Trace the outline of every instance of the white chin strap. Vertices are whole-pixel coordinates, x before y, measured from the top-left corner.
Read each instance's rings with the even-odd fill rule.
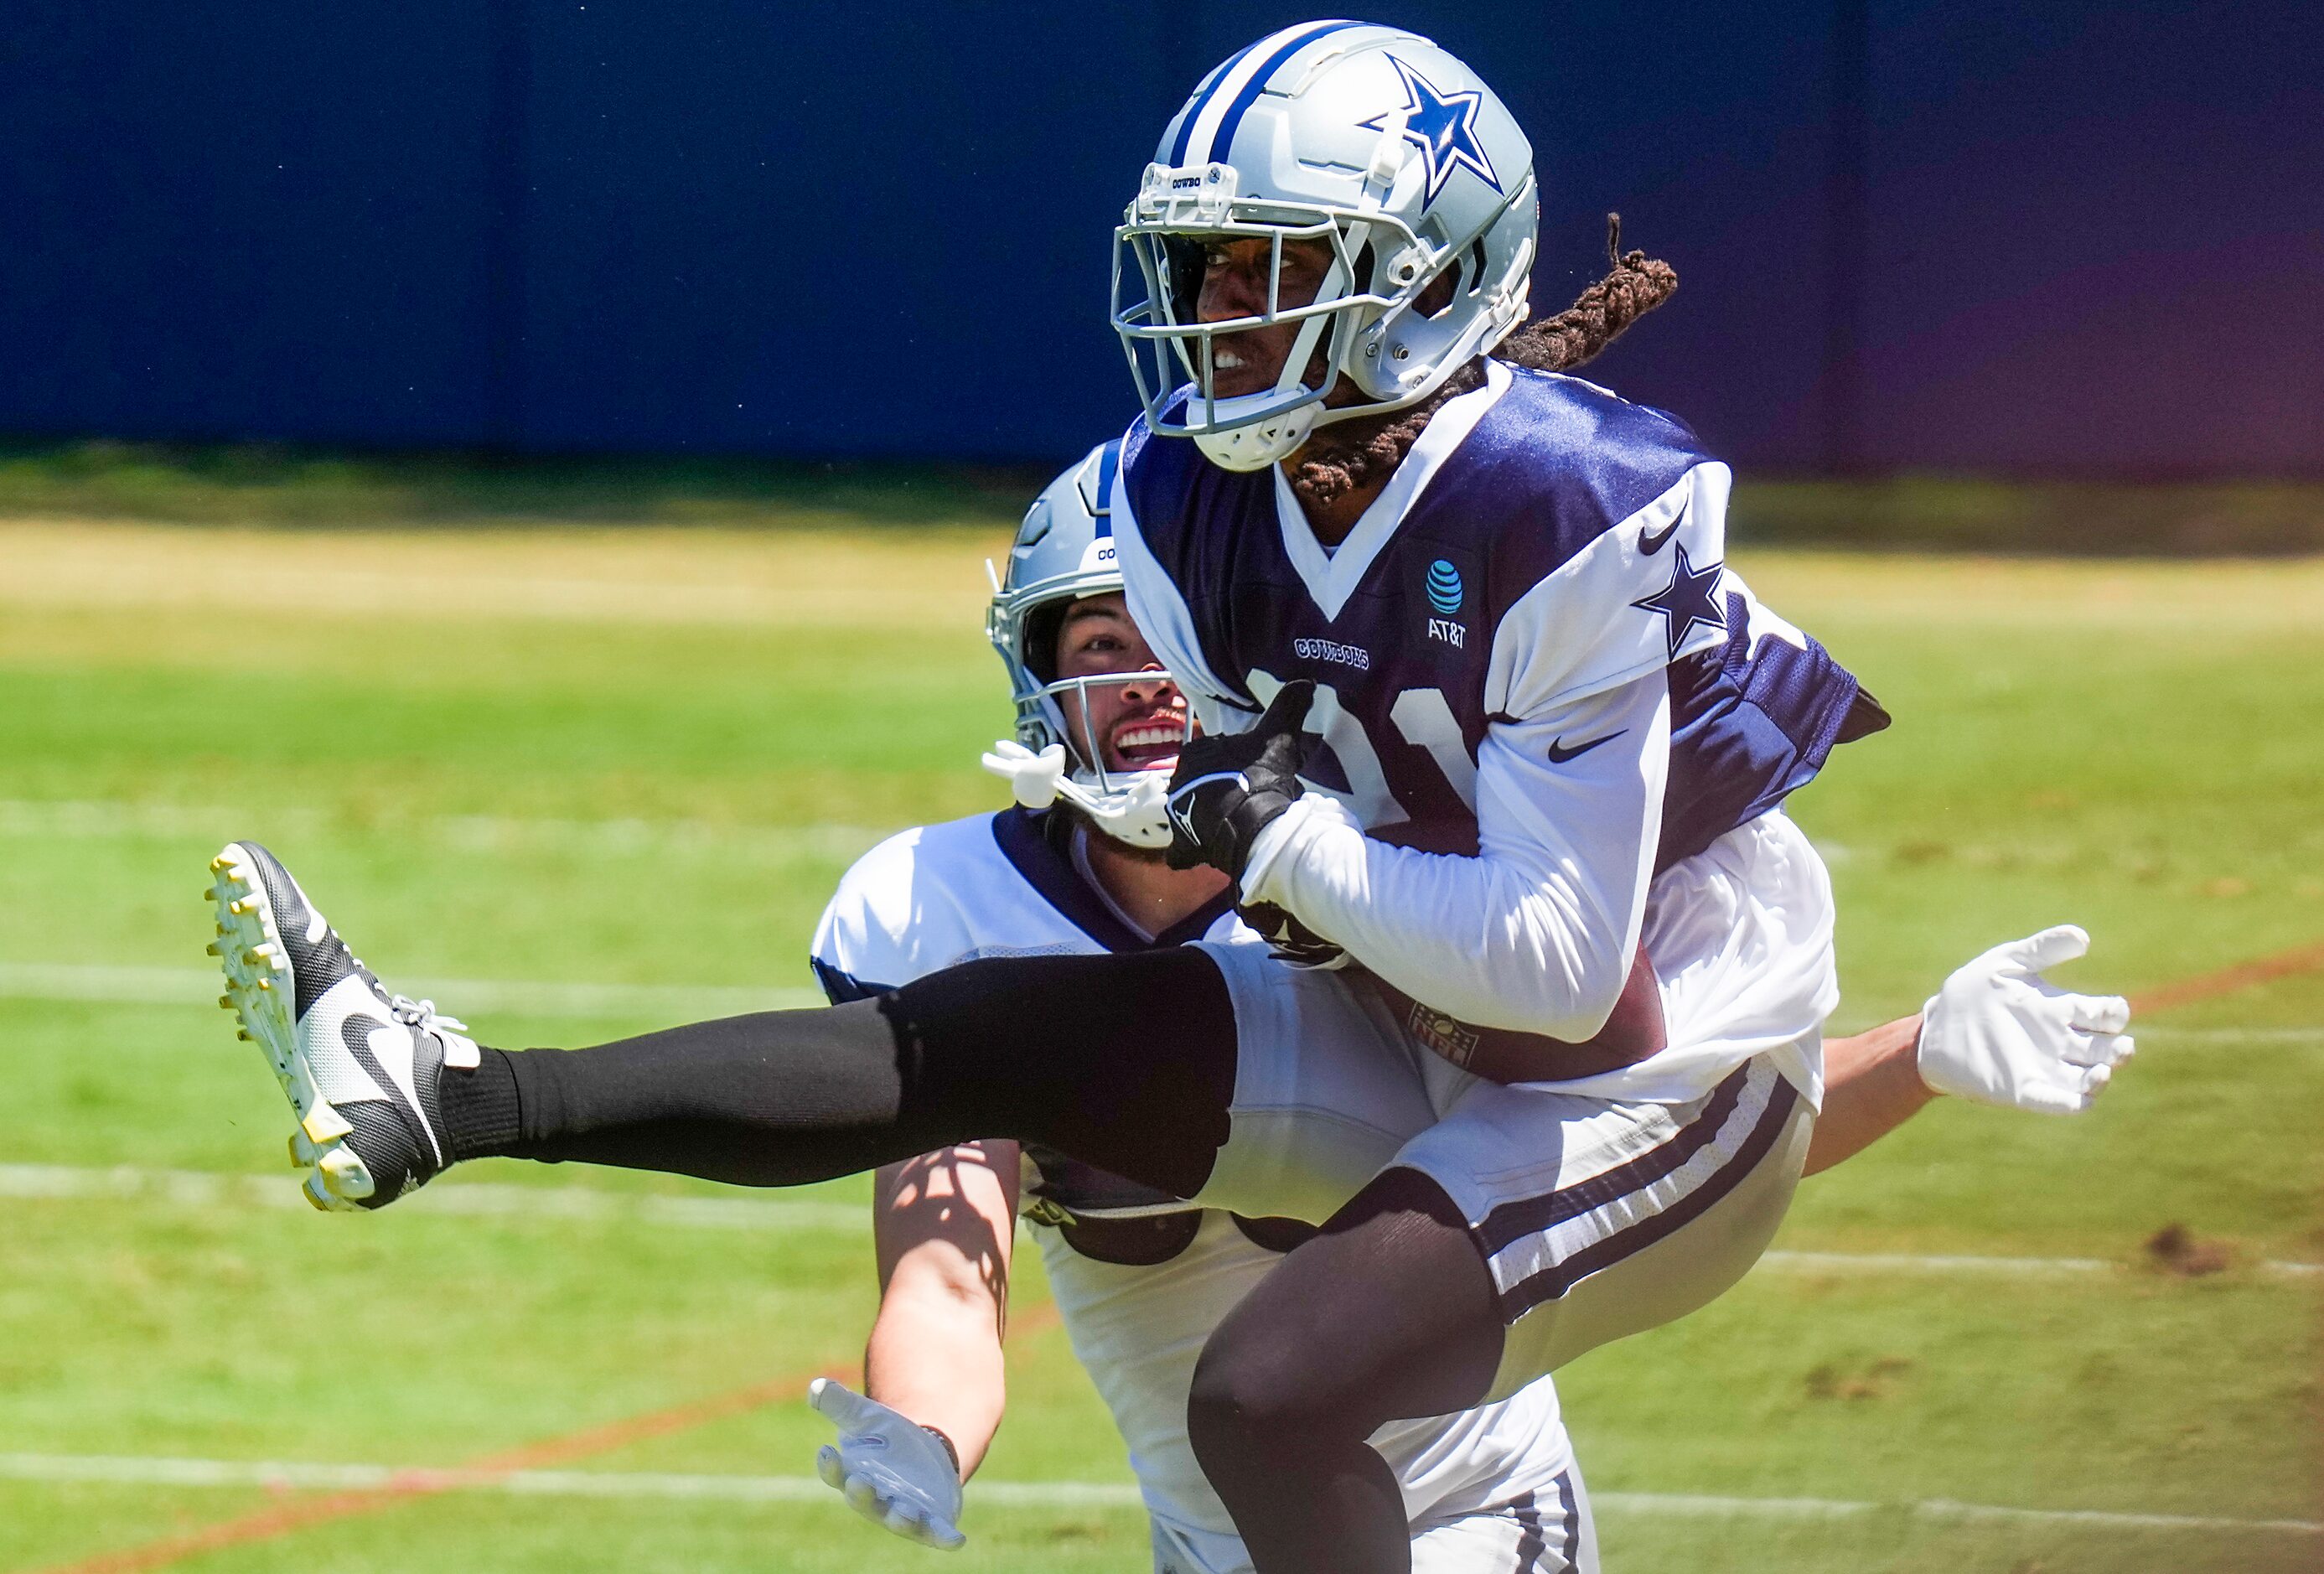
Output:
[[[1313,431],[1321,412],[1320,403],[1311,402],[1277,415],[1254,419],[1227,429],[1197,434],[1193,440],[1210,461],[1231,472],[1255,472],[1286,458],[1302,446]],[[1232,421],[1242,412],[1261,408],[1278,396],[1270,392],[1221,399],[1204,407],[1213,421]]]
[[[1068,772],[1063,745],[1053,743],[1037,754],[1013,741],[1002,740],[981,758],[985,769],[1010,781],[1017,803],[1030,810],[1047,809],[1061,796],[1084,813],[1102,834],[1132,846],[1156,851],[1167,846],[1173,836],[1166,808],[1167,773],[1157,770],[1121,774],[1128,778],[1124,786],[1102,789]]]

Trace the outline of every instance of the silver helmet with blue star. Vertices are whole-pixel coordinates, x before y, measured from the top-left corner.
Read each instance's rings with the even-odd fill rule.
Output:
[[[1424,37],[1394,27],[1320,21],[1283,30],[1245,49],[1209,73],[1169,124],[1116,234],[1113,315],[1153,430],[1193,437],[1216,464],[1252,471],[1289,456],[1318,425],[1406,407],[1432,394],[1455,369],[1499,342],[1524,319],[1539,219],[1531,146],[1505,106],[1469,67]],[[1207,324],[1197,321],[1197,298],[1211,248],[1249,238],[1269,242],[1277,279],[1286,242],[1323,241],[1332,259],[1312,302],[1283,306],[1272,286],[1259,312]],[[1223,339],[1274,325],[1297,325],[1290,352],[1272,388],[1221,396],[1217,389]],[[1337,377],[1351,382],[1362,398],[1327,407],[1322,402]]]
[[[1074,725],[1064,700],[1075,696],[1074,713],[1087,719],[1093,688],[1172,682],[1169,673],[1155,668],[1062,677],[1056,670],[1056,636],[1073,603],[1125,590],[1112,538],[1110,500],[1119,465],[1120,441],[1103,443],[1051,482],[1031,506],[1017,533],[1004,574],[997,574],[987,621],[987,633],[1009,676],[1017,715],[1015,741],[996,745],[983,759],[987,769],[1010,780],[1019,804],[1040,809],[1061,796],[1077,808],[1102,833],[1136,846],[1167,847],[1171,834],[1163,805],[1168,771],[1108,769],[1102,741]],[[1184,730],[1193,735],[1190,711]]]

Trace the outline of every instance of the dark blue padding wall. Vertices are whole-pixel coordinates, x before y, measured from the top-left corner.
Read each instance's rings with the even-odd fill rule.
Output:
[[[261,437],[402,446],[476,442],[486,420],[492,219],[488,134],[493,102],[488,30],[475,4],[407,0],[392,6],[172,5],[93,3],[12,11],[0,50],[0,430],[152,437]]]
[[[1308,10],[1277,5],[953,4],[876,7],[629,0],[171,6],[88,0],[11,17],[0,58],[0,433],[575,451],[1052,460],[1079,450],[1130,413],[1129,383],[1103,318],[1110,228],[1176,99],[1213,59]],[[1534,133],[1546,207],[1536,303],[1554,310],[1598,272],[1605,210],[1681,270],[1682,292],[1594,374],[1688,417],[1719,449],[1762,470],[1919,467],[2107,474],[2324,471],[2324,6],[2269,0],[2031,6],[1992,0],[1640,7],[1472,0],[1381,8],[1472,60]]]

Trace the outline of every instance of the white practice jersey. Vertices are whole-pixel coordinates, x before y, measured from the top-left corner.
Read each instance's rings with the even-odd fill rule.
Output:
[[[1211,1330],[1277,1261],[1286,1238],[1284,1220],[1247,1220],[1186,1204],[1048,1153],[1028,1153],[1023,1211],[1040,1248],[1072,1343],[1121,1431],[1148,1510],[1221,1569],[1235,1567],[1234,1527],[1201,1472],[1186,1436],[1186,1401],[1194,1363]],[[1046,817],[1014,809],[907,832],[878,845],[848,871],[817,927],[812,953],[816,972],[834,999],[860,998],[966,961],[994,956],[1091,954],[1195,940],[1258,943],[1222,899],[1156,941],[1139,934],[1076,870],[1073,858],[1044,833]],[[1454,1417],[1391,1424],[1372,1440],[1402,1479],[1408,1514],[1417,1526],[1459,1518],[1532,1491],[1549,1500],[1572,1459],[1553,1384],[1545,1378],[1506,1401]],[[1107,1248],[1125,1230],[1134,1238],[1135,1263]]]

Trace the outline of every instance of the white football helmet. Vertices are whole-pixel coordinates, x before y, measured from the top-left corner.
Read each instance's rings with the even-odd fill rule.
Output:
[[[1056,634],[1065,611],[1073,602],[1124,589],[1111,531],[1109,499],[1120,456],[1119,440],[1103,444],[1053,481],[1030,507],[1012,545],[1005,576],[998,574],[986,631],[1009,675],[1017,713],[1017,738],[984,755],[985,768],[1011,780],[1019,803],[1039,809],[1061,796],[1078,806],[1105,835],[1149,850],[1167,846],[1172,835],[1164,805],[1167,770],[1108,770],[1102,744],[1084,728],[1077,738],[1060,700],[1067,692],[1078,695],[1082,717],[1089,716],[1088,693],[1094,687],[1172,680],[1157,668],[1059,679],[1053,662]],[[1185,736],[1193,737],[1194,723],[1186,710]]]
[[[1194,437],[1213,462],[1231,470],[1258,470],[1295,452],[1316,426],[1404,407],[1429,396],[1457,368],[1492,347],[1524,319],[1539,217],[1531,146],[1500,101],[1465,64],[1424,38],[1401,29],[1348,22],[1316,22],[1280,31],[1236,54],[1207,76],[1170,124],[1116,235],[1112,315],[1154,431]],[[1252,237],[1272,241],[1278,279],[1283,242],[1307,238],[1328,243],[1334,260],[1313,302],[1257,314],[1205,325],[1195,318],[1206,243]],[[1277,322],[1301,326],[1274,388],[1227,399],[1214,396],[1213,345],[1218,338]],[[1329,409],[1320,403],[1338,375],[1349,378],[1366,399]],[[1416,305],[1432,283],[1451,273],[1451,300],[1430,317]],[[1314,386],[1302,381],[1320,348],[1324,370]],[[1170,410],[1176,391],[1187,383],[1183,409]]]

